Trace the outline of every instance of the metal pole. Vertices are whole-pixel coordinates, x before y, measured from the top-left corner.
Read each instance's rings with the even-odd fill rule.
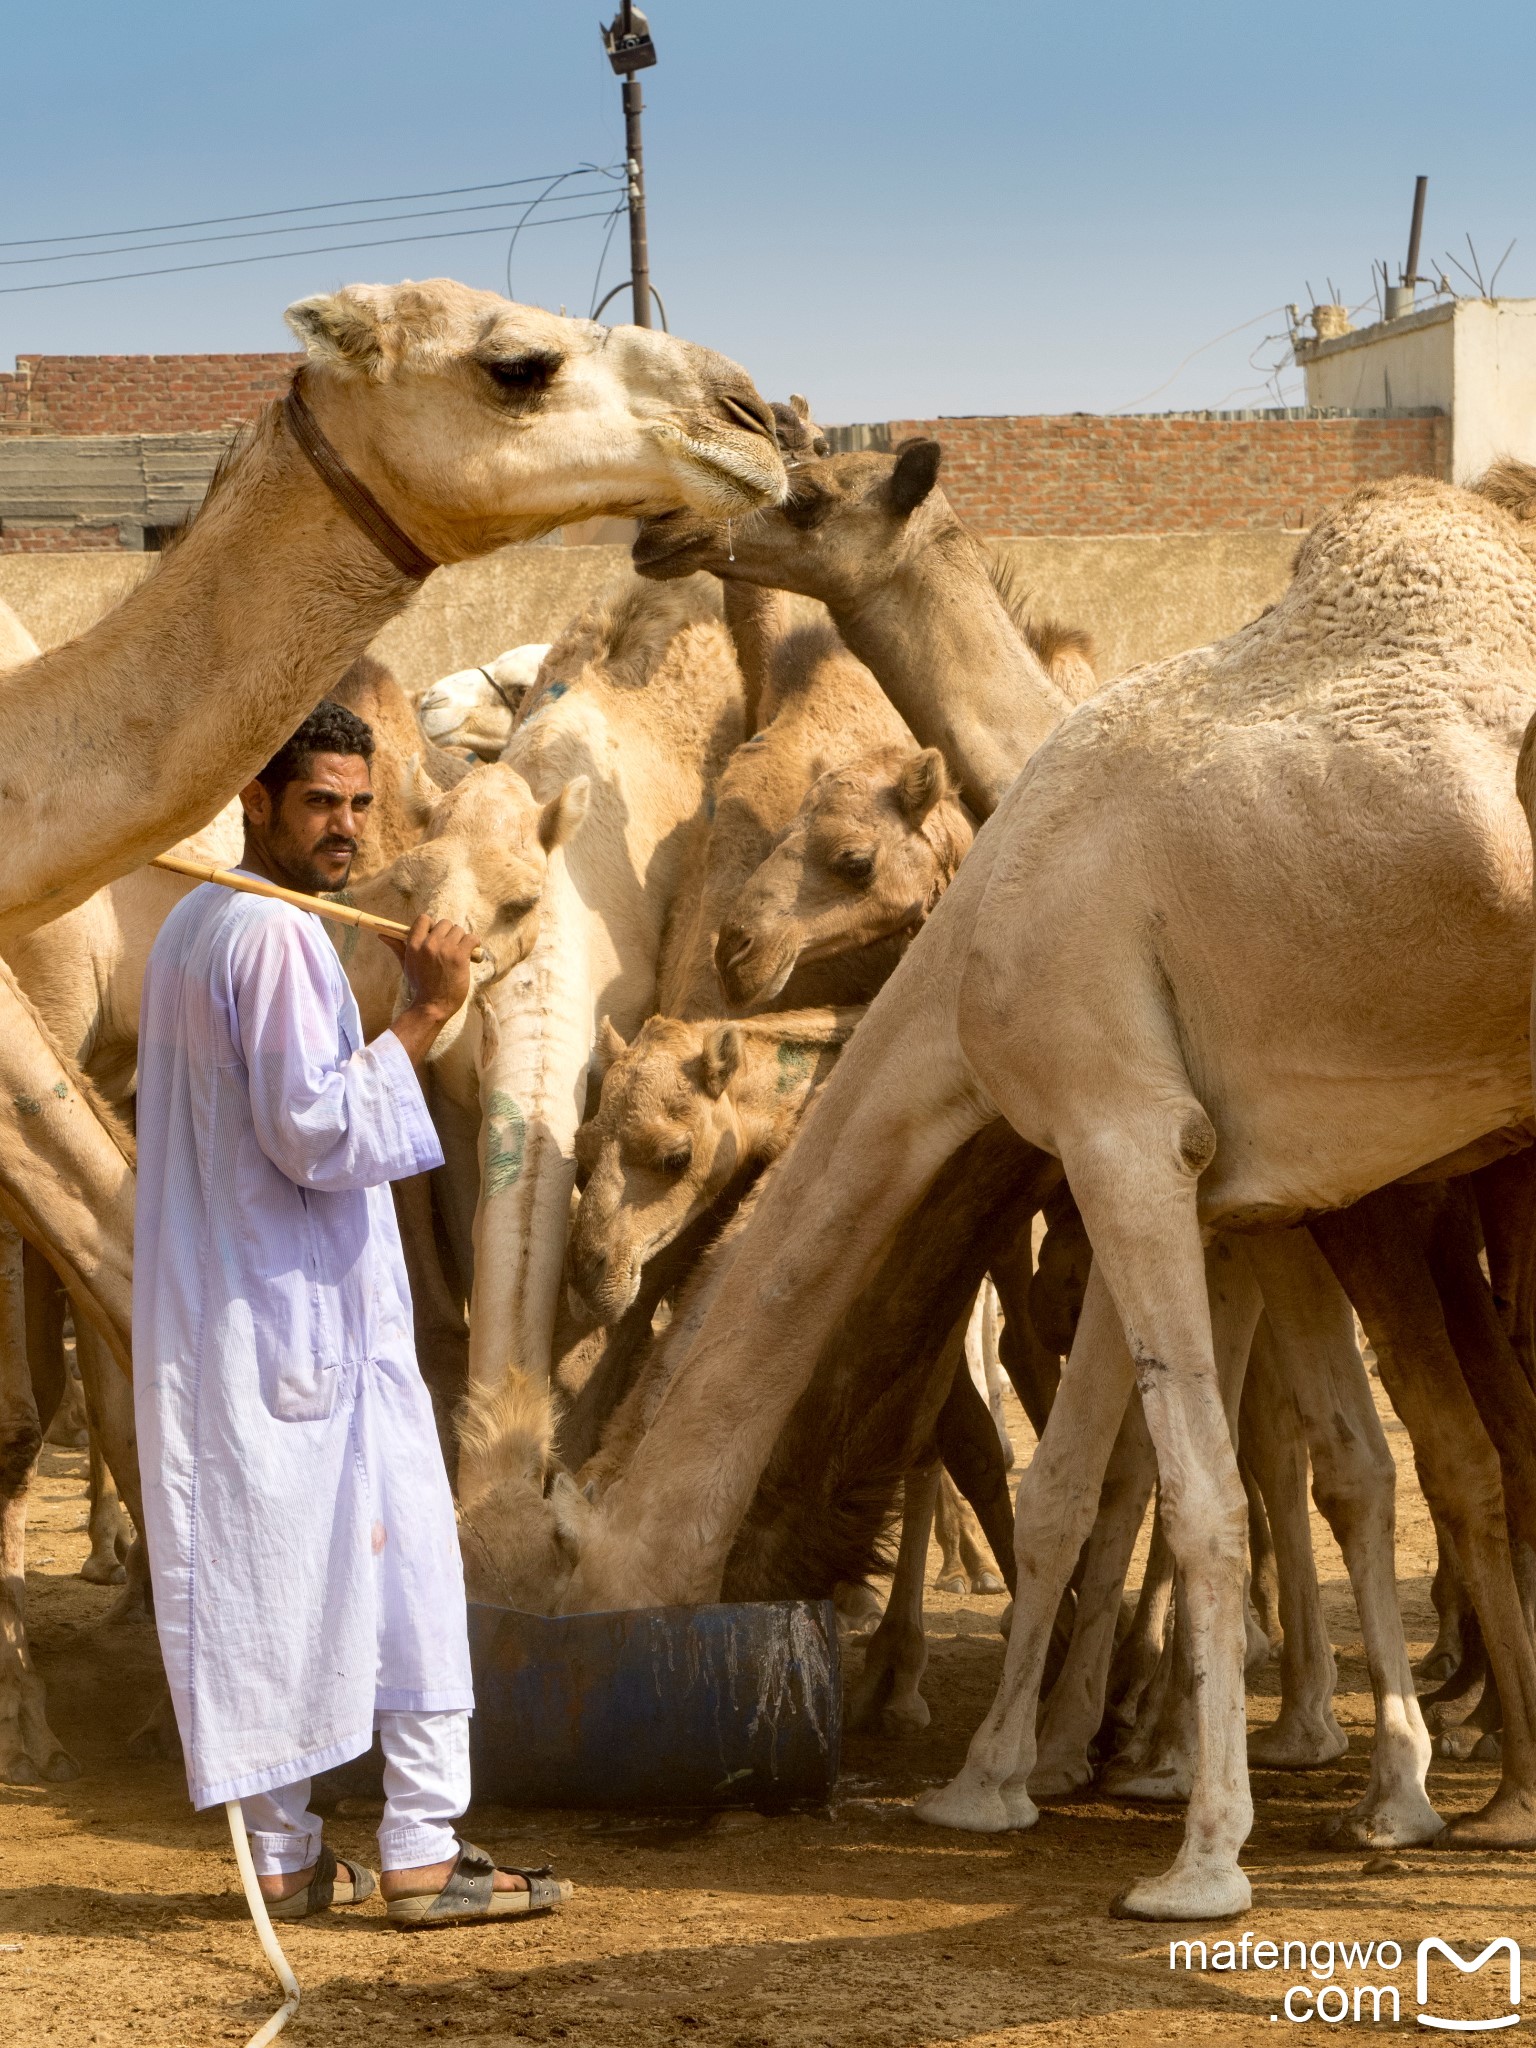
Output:
[[[632,72],[623,78],[622,95],[626,131],[633,323],[644,328],[652,327],[651,289],[645,207],[641,114],[644,108],[639,78]],[[623,0],[622,11],[624,34],[633,33],[632,0]]]
[[[1418,175],[1416,179],[1406,268],[1402,276],[1402,282],[1411,288],[1417,280],[1422,228],[1428,179],[1426,175]]]

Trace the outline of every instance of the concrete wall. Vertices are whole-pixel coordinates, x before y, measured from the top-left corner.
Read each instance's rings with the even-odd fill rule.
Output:
[[[1274,532],[1077,539],[1026,537],[997,543],[1012,556],[1039,611],[1088,628],[1096,638],[1101,676],[1217,638],[1256,615],[1284,589],[1299,535]],[[453,669],[484,661],[514,644],[551,639],[603,586],[627,574],[627,551],[618,547],[534,547],[509,548],[482,561],[438,571],[409,610],[380,634],[375,649],[413,693]],[[136,586],[157,558],[114,551],[108,554],[0,555],[0,595],[45,649],[82,632]]]

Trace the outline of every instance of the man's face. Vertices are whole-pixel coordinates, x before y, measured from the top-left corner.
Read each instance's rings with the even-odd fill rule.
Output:
[[[288,782],[275,802],[258,780],[241,791],[249,841],[275,879],[305,893],[330,893],[346,886],[365,816],[373,802],[369,766],[359,755],[318,753],[309,757],[305,771]]]

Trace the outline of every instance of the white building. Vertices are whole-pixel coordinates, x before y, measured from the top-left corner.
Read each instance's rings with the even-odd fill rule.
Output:
[[[1536,299],[1464,299],[1447,301],[1326,340],[1298,342],[1295,353],[1305,372],[1308,405],[1340,410],[1401,412],[1432,408],[1448,414],[1451,424],[1451,476],[1457,483],[1473,480],[1498,456],[1510,454],[1536,464]]]

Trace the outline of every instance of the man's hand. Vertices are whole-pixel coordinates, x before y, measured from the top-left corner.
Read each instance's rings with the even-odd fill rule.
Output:
[[[410,1006],[390,1026],[416,1065],[420,1066],[445,1023],[457,1013],[468,996],[471,982],[471,955],[476,941],[457,924],[444,920],[433,922],[424,914],[417,918],[404,941],[387,934],[375,934],[400,958],[411,994]]]

